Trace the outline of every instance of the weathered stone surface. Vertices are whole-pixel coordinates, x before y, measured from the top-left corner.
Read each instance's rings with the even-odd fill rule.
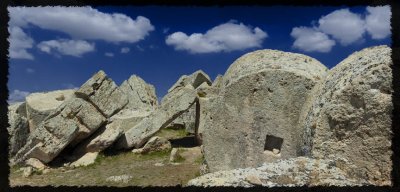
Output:
[[[114,126],[118,126],[123,132],[129,131],[128,130],[136,125],[145,118],[149,116],[152,113],[149,111],[141,111],[126,109],[124,109],[119,112],[111,117],[110,119],[114,124]]]
[[[133,147],[138,148],[142,146],[156,133],[161,129],[166,127],[168,125],[175,119],[190,108],[197,100],[196,95],[196,91],[191,87],[187,87],[189,86],[178,89],[176,93],[167,100],[167,102],[163,102],[158,109],[154,111],[151,115],[142,120],[141,122],[124,133],[120,138],[117,143],[117,147],[122,148],[126,148],[128,149]]]
[[[264,162],[271,162],[282,159],[297,157],[301,147],[301,139],[302,127],[298,125],[299,117],[302,107],[311,90],[316,83],[325,76],[327,68],[316,60],[304,55],[271,50],[261,50],[244,55],[235,61],[229,68],[224,76],[224,85],[218,95],[207,100],[199,100],[210,102],[210,104],[200,104],[201,113],[207,112],[201,119],[199,128],[202,133],[202,143],[204,147],[205,157],[211,172],[236,168],[253,167],[259,166]],[[274,154],[272,149],[278,149],[280,154]],[[202,107],[207,108],[202,111]]]
[[[43,164],[40,160],[33,158],[29,158],[29,159],[25,161],[25,164],[30,166],[38,170],[43,170],[49,167],[47,167],[47,166]]]
[[[83,98],[91,103],[99,109],[105,117],[110,117],[116,113],[120,110],[128,103],[128,99],[126,94],[120,90],[118,86],[109,78],[106,75],[102,70],[101,70],[94,75],[78,89],[75,93],[78,97]]]
[[[256,168],[242,168],[226,171],[220,171],[203,175],[188,182],[188,186],[201,186],[206,187],[215,186],[252,187],[257,185],[261,185],[265,187],[276,187],[323,186],[360,186],[368,183],[364,180],[348,175],[339,168],[337,166],[338,162],[345,162],[339,159],[328,159],[330,160],[323,159],[317,160],[304,157],[297,157],[278,161],[273,163],[265,163],[261,166]]]
[[[250,184],[258,186],[256,185],[262,185],[262,182],[259,177],[258,177],[254,175],[250,175],[246,177],[245,180],[247,182]]]
[[[195,72],[188,76],[186,75],[181,76],[179,80],[168,90],[168,93],[172,92],[175,89],[184,87],[188,85],[190,85],[194,87],[192,88],[196,88],[199,86],[204,82],[205,82],[209,85],[213,84],[212,83],[208,75],[201,70],[199,70]]]
[[[26,144],[17,154],[14,161],[17,163],[29,158],[35,158],[45,163],[49,162],[53,159],[68,145],[75,145],[86,138],[101,126],[106,121],[103,115],[91,104],[79,98],[72,97],[61,105],[46,118],[40,126],[31,133]]]
[[[130,175],[121,175],[117,176],[111,176],[107,178],[106,177],[106,181],[111,182],[124,183],[128,183],[133,177]]]
[[[136,153],[145,154],[150,152],[161,151],[166,150],[171,148],[171,143],[166,139],[161,137],[155,136],[154,135],[142,148],[138,149],[134,149],[132,152]]]
[[[325,80],[316,87],[315,96],[309,104],[308,110],[304,110],[305,118],[302,122],[306,130],[302,138],[305,146],[302,152],[315,158],[332,157],[341,157],[345,158],[356,165],[359,177],[364,178],[374,185],[390,185],[392,165],[391,157],[393,153],[391,149],[392,133],[391,129],[392,101],[392,70],[391,49],[386,46],[378,46],[364,49],[351,55],[336,66],[329,72]]]
[[[220,74],[218,75],[217,76],[214,81],[213,80],[212,86],[216,88],[221,88],[223,85],[223,76]]]
[[[80,142],[85,139],[97,130],[102,125],[106,122],[106,118],[101,114],[101,112],[96,109],[96,107],[80,98],[73,98],[67,101],[58,109],[57,109],[55,114],[60,115],[64,119],[73,119],[77,125],[79,129],[78,128],[77,136],[71,141],[70,145],[74,146]],[[59,123],[58,120],[52,120],[52,116],[50,116],[46,119],[45,123],[50,124],[55,126]]]
[[[205,82],[200,85],[200,86],[196,88],[198,96],[201,97],[211,97],[219,94],[219,88],[212,86],[209,85]]]
[[[195,134],[198,144],[201,145],[202,143],[202,133],[205,127],[206,128],[212,122],[210,121],[212,117],[210,115],[212,114],[208,112],[213,108],[215,104],[213,102],[216,98],[217,100],[222,84],[222,76],[218,75],[214,82],[212,86],[207,86],[209,85],[204,83],[197,88],[197,92],[199,100],[198,99],[197,105],[197,109],[198,113],[196,119],[198,119],[198,123],[197,130],[195,126]]]
[[[197,141],[199,145],[202,145],[203,141],[203,133],[204,129],[211,128],[212,118],[212,113],[210,113],[212,109],[212,108],[216,106],[215,102],[219,101],[220,99],[218,101],[217,97],[199,97],[199,102],[198,100],[199,108],[199,125],[197,129],[196,131],[195,129],[195,136]]]
[[[72,167],[76,167],[87,166],[95,163],[95,161],[99,153],[97,152],[89,152],[87,153],[80,158],[74,162],[69,165]]]
[[[84,154],[92,152],[100,152],[104,150],[110,146],[123,134],[123,130],[120,128],[119,124],[115,122],[111,122],[111,123],[101,127],[94,133],[88,138],[79,144],[75,149],[73,153],[74,156],[82,157]]]
[[[184,87],[191,87],[197,90],[197,94],[203,96],[210,92],[211,88],[211,81],[208,75],[203,72],[203,71],[199,70],[188,76],[184,74],[168,91],[167,96],[166,94],[162,100],[162,103],[167,102],[170,98],[175,96],[178,91]],[[195,134],[196,120],[196,105],[193,105],[189,110],[185,112],[181,115],[177,117],[174,121],[170,123],[167,127],[184,127],[188,133]]]
[[[122,92],[128,96],[128,104],[123,108],[126,109],[134,110],[147,111],[152,111],[157,108],[158,102],[156,95],[154,86],[145,82],[144,80],[139,77],[135,75],[132,75],[129,79],[125,81],[121,84],[120,89]]]
[[[10,127],[7,128],[10,136],[9,139],[9,154],[11,157],[14,155],[24,146],[29,135],[29,129],[28,122],[26,116],[26,111],[25,102],[21,103],[16,103],[8,107],[8,122],[9,120]]]
[[[23,170],[23,177],[30,177],[34,172],[34,168],[32,167],[25,167]]]
[[[74,92],[77,90],[71,89],[67,90],[60,90],[48,92],[40,93],[32,93],[26,97],[26,104],[27,118],[29,122],[29,127],[31,132],[36,129],[43,120],[58,107],[66,100],[74,96]]]
[[[64,148],[76,137],[78,130],[76,123],[72,120],[62,120],[61,118],[57,118],[58,123],[57,127],[63,127],[63,129],[58,129],[54,127],[50,127],[48,128],[44,126],[39,126],[35,131],[30,134],[24,147],[20,150],[18,152],[13,159],[12,162],[17,164],[29,158],[35,158],[45,163],[49,162],[58,155],[60,151]]]
[[[227,86],[232,83],[238,80],[242,77],[250,74],[257,73],[265,69],[278,70],[289,71],[293,71],[309,79],[314,79],[312,80],[317,81],[323,77],[328,70],[325,66],[315,59],[302,54],[293,53],[280,51],[276,50],[267,50],[261,50],[248,53],[239,58],[230,66],[226,72],[223,77],[223,86]]]
[[[171,151],[169,161],[171,162],[175,162],[178,158],[179,154],[178,153],[178,148],[173,148]]]
[[[176,127],[180,128],[184,128],[186,131],[186,132],[194,134],[195,133],[196,109],[196,105],[192,105],[190,108],[181,115],[175,119],[172,123],[171,123],[166,127],[171,127],[176,128]]]

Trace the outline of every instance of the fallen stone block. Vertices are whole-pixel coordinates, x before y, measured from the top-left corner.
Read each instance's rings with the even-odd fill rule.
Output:
[[[91,103],[98,108],[101,113],[107,118],[118,112],[120,110],[129,102],[127,97],[110,78],[108,78],[104,72],[101,70],[94,75],[78,89],[75,93],[78,97],[83,98]]]
[[[89,152],[87,153],[77,160],[70,164],[70,167],[76,167],[87,166],[95,163],[95,161],[99,153],[97,152]]]
[[[8,107],[8,121],[10,125],[7,129],[10,136],[9,141],[9,153],[10,157],[13,157],[25,144],[29,135],[29,130],[28,121],[26,117],[26,107],[25,102],[21,102],[23,103],[16,103]]]
[[[17,154],[15,160],[17,163],[29,158],[35,158],[45,163],[47,163],[54,159],[67,145],[73,146],[85,139],[101,126],[105,122],[105,118],[94,106],[80,98],[71,98],[58,107],[53,113],[49,115],[39,127],[32,132],[28,139],[27,143]]]
[[[74,96],[74,92],[77,90],[71,89],[66,90],[59,90],[47,92],[39,93],[32,93],[26,97],[26,106],[27,118],[29,122],[30,133],[37,128],[44,120],[44,119],[65,101]]]
[[[160,107],[149,116],[142,120],[141,122],[124,133],[118,141],[117,147],[122,148],[128,149],[133,147],[135,148],[139,148],[145,144],[151,137],[161,129],[166,127],[168,125],[175,119],[190,108],[197,100],[196,92],[193,88],[185,87],[178,90],[175,95],[168,100],[168,102],[162,103]]]
[[[155,136],[154,136],[141,148],[137,149],[133,149],[132,152],[135,153],[142,154],[146,154],[150,152],[162,151],[166,150],[171,149],[171,143],[166,139],[161,137]]]
[[[144,80],[139,77],[135,75],[132,75],[129,79],[123,82],[119,88],[124,94],[128,96],[128,104],[123,108],[125,109],[129,109],[133,111],[152,111],[157,108],[158,104],[157,96],[156,95],[154,86],[145,82]]]
[[[246,54],[235,61],[229,68],[223,77],[223,85],[217,96],[200,98],[200,119],[198,135],[204,148],[204,155],[211,172],[248,167],[256,167],[265,162],[273,162],[277,160],[297,157],[301,147],[301,134],[304,128],[299,125],[299,115],[306,100],[310,95],[312,89],[319,80],[323,79],[328,69],[324,65],[312,58],[304,55],[273,50],[260,50]],[[279,156],[273,153],[274,149],[279,150]]]
[[[355,178],[344,173],[341,169],[337,167],[336,162],[343,161],[340,159],[314,159],[303,157],[296,157],[298,158],[281,159],[273,163],[265,163],[261,166],[256,168],[242,168],[205,174],[189,181],[187,185],[189,186],[210,187],[219,187],[223,186],[236,187],[252,187],[256,186],[271,187],[301,187],[324,186],[360,186],[368,184],[368,182],[359,178]]]
[[[374,185],[392,185],[392,179],[391,175],[392,169],[392,158],[393,151],[391,150],[392,136],[392,112],[393,108],[392,99],[392,68],[391,49],[386,46],[376,46],[361,50],[352,54],[329,71],[325,79],[317,85],[310,102],[306,102],[308,107],[303,110],[304,115],[301,123],[305,129],[302,140],[304,145],[301,155],[307,155],[316,158],[323,158],[342,157],[355,164],[357,168],[355,172],[359,173],[360,177],[367,180]],[[348,172],[346,167],[342,169]]]

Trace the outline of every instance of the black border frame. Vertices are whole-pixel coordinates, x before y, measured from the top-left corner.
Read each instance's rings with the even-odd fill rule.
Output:
[[[354,0],[346,1],[332,0],[328,1],[318,0],[300,0],[296,1],[290,0],[217,0],[188,0],[184,1],[180,0],[137,0],[133,1],[123,0],[115,0],[111,2],[104,0],[91,1],[87,0],[2,0],[0,3],[0,21],[1,21],[0,34],[0,124],[0,191],[96,191],[201,191],[361,191],[400,191],[400,116],[399,112],[400,108],[400,24],[400,0]],[[44,187],[32,187],[28,186],[14,187],[10,188],[8,177],[10,171],[8,163],[8,133],[6,127],[8,127],[7,107],[8,89],[7,85],[8,79],[8,51],[9,43],[7,40],[9,34],[7,29],[9,18],[7,6],[82,6],[89,5],[94,7],[107,5],[116,6],[147,6],[151,5],[166,6],[216,6],[220,7],[227,6],[273,6],[277,5],[290,6],[366,6],[391,5],[392,17],[391,16],[392,48],[392,59],[393,63],[392,67],[393,79],[393,104],[394,108],[392,116],[392,129],[393,133],[392,144],[392,148],[394,155],[392,156],[393,166],[392,176],[393,186],[389,187],[364,186],[360,187],[297,187],[293,188],[289,187],[265,188],[260,187],[248,188],[240,188],[226,187],[210,188],[188,187],[182,188],[181,186],[171,187],[126,187],[122,188],[116,187],[69,187],[65,186],[59,187],[48,186]]]

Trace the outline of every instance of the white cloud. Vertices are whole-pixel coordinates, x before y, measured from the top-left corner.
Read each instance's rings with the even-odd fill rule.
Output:
[[[346,46],[356,42],[362,40],[365,33],[368,32],[372,39],[382,39],[387,37],[391,34],[390,27],[390,18],[391,14],[389,6],[385,6],[381,7],[367,7],[367,15],[361,15],[353,13],[347,9],[343,9],[337,10],[325,16],[322,16],[319,20],[317,26],[312,28],[302,27],[293,27],[291,35],[295,40],[292,47],[308,52],[314,51],[325,52],[329,52],[335,44],[335,40],[339,41],[341,45]]]
[[[26,73],[31,74],[35,73],[35,70],[31,68],[26,68]]]
[[[108,52],[107,53],[106,51],[105,56],[110,57],[114,57],[114,53]]]
[[[34,40],[25,33],[20,27],[17,27],[13,26],[15,27],[10,27],[8,28],[10,35],[9,39],[8,39],[10,44],[9,51],[9,57],[13,59],[26,59],[33,60],[34,56],[26,50],[32,48],[34,43]]]
[[[94,43],[90,43],[86,41],[80,40],[74,40],[60,39],[58,40],[54,40],[44,41],[40,42],[37,46],[41,51],[50,54],[56,54],[67,55],[76,57],[80,57],[84,54],[95,50],[95,46]]]
[[[319,29],[323,32],[327,34],[332,35],[336,39],[343,45],[345,46],[355,42],[361,39],[365,31],[365,22],[359,14],[351,13],[348,8],[344,9],[337,10],[327,15],[320,18],[318,22],[319,24]]]
[[[330,52],[331,48],[335,45],[335,41],[332,40],[325,34],[316,30],[315,28],[301,27],[296,27],[292,29],[291,36],[296,39],[294,43],[293,44],[293,48],[296,48],[302,50],[306,52]]]
[[[27,96],[31,93],[26,91],[22,91],[15,89],[17,90],[13,90],[9,95],[8,102],[10,104],[17,102],[24,101],[26,96]]]
[[[52,30],[63,32],[69,35],[74,39],[98,40],[102,40],[110,42],[124,42],[135,43],[145,38],[154,28],[149,19],[139,15],[135,20],[123,14],[115,13],[111,14],[99,12],[99,11],[90,7],[49,7],[8,7],[10,14],[10,26],[28,27],[29,24],[37,26],[43,29]]]
[[[367,7],[366,25],[366,29],[373,39],[381,39],[385,38],[391,34],[390,27],[390,21],[391,15],[390,6],[382,6],[378,7]]]
[[[257,27],[253,28],[249,26],[246,26],[242,23],[238,24],[231,20],[230,22],[219,25],[209,30],[205,34],[198,33],[194,33],[188,36],[188,35],[182,32],[176,32],[170,35],[166,39],[166,44],[172,46],[177,50],[185,50],[191,53],[202,53],[221,52],[223,51],[228,52],[236,50],[243,50],[249,48],[261,47],[263,40],[268,36],[266,32]]]
[[[126,47],[122,47],[124,48],[121,48],[121,53],[126,53],[130,52],[130,48]]]

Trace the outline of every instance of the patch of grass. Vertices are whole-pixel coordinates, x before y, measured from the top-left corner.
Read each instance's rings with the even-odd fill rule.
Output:
[[[170,164],[169,161],[170,149],[157,152],[151,152],[147,154],[135,154],[129,151],[118,153],[114,155],[109,155],[102,153],[100,153],[94,164],[87,167],[81,167],[73,168],[65,167],[52,169],[50,172],[41,174],[34,174],[28,178],[22,177],[22,173],[10,173],[10,186],[22,185],[45,186],[47,185],[58,186],[64,185],[69,186],[77,186],[81,185],[88,186],[114,186],[118,187],[131,186],[174,186],[178,184],[184,184],[189,180],[197,177],[199,170],[199,166],[191,163],[184,163],[177,165]],[[125,175],[125,173],[134,177],[128,183],[106,182],[106,178],[112,176]],[[164,163],[164,166],[156,167],[154,163]],[[186,162],[191,159],[185,156],[184,156]],[[185,160],[180,158],[179,158],[178,162]],[[14,170],[18,170],[18,167],[13,167]],[[184,151],[184,149],[179,149],[178,151]]]
[[[10,169],[10,173],[16,172],[21,168],[23,167],[20,165],[13,165],[15,166],[11,166]]]
[[[96,159],[95,158],[95,163],[99,163],[103,161],[105,158],[106,160],[106,155],[105,157],[104,153],[99,153]]]
[[[43,173],[43,171],[41,170],[34,169],[34,170],[33,174],[40,175],[44,174]]]
[[[186,159],[179,154],[182,153],[184,151],[186,151],[186,149],[178,148],[177,155],[176,159],[172,162],[178,163],[183,162],[186,160]]]
[[[153,159],[160,159],[166,157],[168,157],[170,155],[171,149],[165,149],[167,150],[160,151],[156,151],[150,152],[146,154],[138,154],[139,157],[144,160]]]
[[[201,176],[200,171],[198,171],[194,174],[195,178],[197,177],[200,177]]]
[[[202,155],[197,158],[196,159],[194,162],[197,164],[201,165],[204,161],[205,159],[203,155]]]
[[[171,127],[167,127],[167,128],[162,129],[154,136],[164,137],[162,138],[171,139],[175,139],[184,137],[188,135],[189,134],[184,128],[182,129],[175,129]]]
[[[198,91],[198,93],[197,93],[199,97],[206,97],[207,94],[203,91]]]

